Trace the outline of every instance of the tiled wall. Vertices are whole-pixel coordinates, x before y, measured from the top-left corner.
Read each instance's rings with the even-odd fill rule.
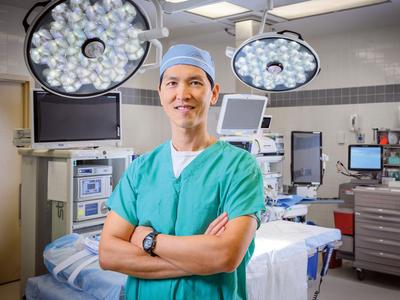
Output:
[[[311,106],[314,105],[327,105],[350,104],[378,103],[385,102],[400,102],[400,84],[394,84],[392,85],[387,85],[360,87],[329,89],[298,91],[275,94],[270,94],[270,100],[269,107]],[[123,87],[120,90],[122,94],[123,104],[132,104],[141,105],[160,106],[159,97],[157,91],[153,90],[129,88]],[[222,100],[225,93],[219,94],[219,100],[216,106],[221,106]]]
[[[269,107],[279,107],[300,106],[323,105],[354,104],[389,102],[400,102],[400,84],[393,84],[389,85],[369,86],[359,87],[328,89],[298,91],[275,94],[270,94],[270,102]]]

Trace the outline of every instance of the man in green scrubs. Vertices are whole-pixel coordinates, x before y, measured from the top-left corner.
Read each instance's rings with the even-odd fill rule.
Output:
[[[134,160],[121,179],[107,203],[111,211],[106,219],[100,243],[100,263],[102,268],[117,271],[129,275],[126,287],[126,298],[146,300],[159,299],[246,299],[246,266],[254,250],[254,235],[260,221],[259,214],[264,208],[263,183],[260,171],[255,160],[248,152],[216,139],[207,132],[207,117],[210,106],[217,103],[220,85],[215,84],[215,68],[209,53],[190,45],[175,45],[168,50],[161,63],[159,93],[161,104],[171,124],[172,139]]]

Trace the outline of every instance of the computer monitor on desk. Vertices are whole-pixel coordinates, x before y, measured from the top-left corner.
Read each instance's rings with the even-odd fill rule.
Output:
[[[348,152],[348,168],[350,171],[369,172],[377,172],[382,170],[382,156],[383,150],[382,146],[378,145],[349,145]]]

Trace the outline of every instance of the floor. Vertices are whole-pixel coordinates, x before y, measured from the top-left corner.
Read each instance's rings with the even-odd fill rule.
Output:
[[[352,267],[350,261],[343,261],[343,264],[341,268],[329,269],[327,277],[323,280],[318,298],[320,300],[345,300],[349,299],[370,300],[384,299],[387,300],[396,300],[400,299],[400,277],[369,271],[366,272],[366,278],[362,281],[358,281],[356,271]],[[309,289],[309,295],[308,299],[311,300],[318,282],[314,282]]]
[[[346,299],[373,300],[381,299],[390,300],[396,300],[400,299],[400,277],[373,272],[366,272],[366,278],[362,281],[358,281],[355,270],[351,267],[351,263],[347,262],[344,262],[342,268],[330,269],[327,276],[324,280],[321,286],[321,291],[318,297],[319,300],[348,300]],[[0,299],[11,300],[19,300],[19,294],[20,282],[15,282],[5,285],[0,285]],[[317,284],[315,281],[309,288],[309,295],[308,299],[311,300]]]

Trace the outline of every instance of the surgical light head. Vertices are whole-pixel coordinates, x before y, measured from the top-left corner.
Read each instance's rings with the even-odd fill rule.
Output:
[[[231,65],[234,73],[240,81],[249,86],[256,89],[270,92],[283,92],[296,89],[307,84],[317,76],[320,70],[320,63],[317,53],[302,39],[301,35],[297,34],[298,38],[285,34],[287,31],[275,33],[265,33],[259,34],[247,40],[236,50],[232,56]]]
[[[114,89],[123,83],[139,70],[147,56],[151,42],[142,37],[144,33],[150,30],[150,23],[147,16],[133,0],[55,0],[36,3],[25,17],[23,24],[27,33],[24,48],[26,64],[30,72],[43,88],[58,95],[77,98],[93,97]],[[40,6],[44,7],[31,24],[28,24],[27,20],[34,8]]]

